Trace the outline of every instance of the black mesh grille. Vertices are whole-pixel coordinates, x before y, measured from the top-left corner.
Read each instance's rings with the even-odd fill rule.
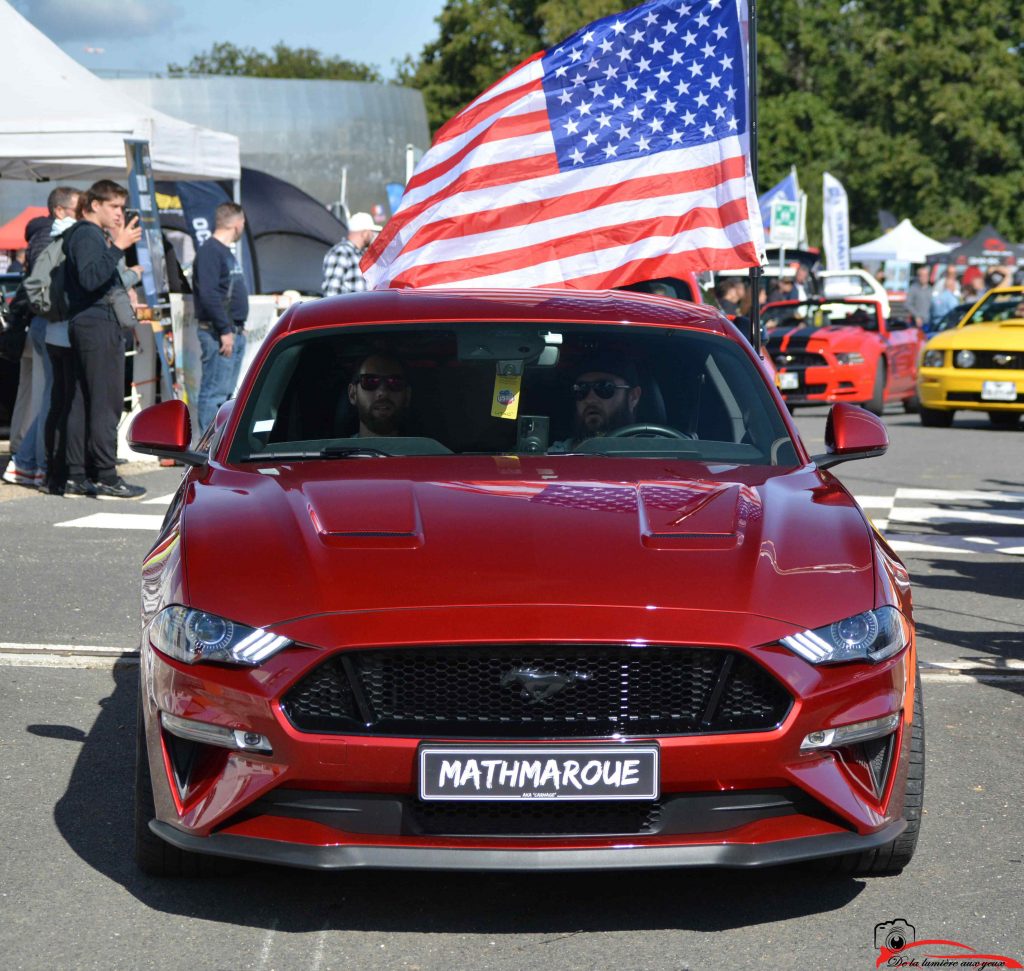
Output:
[[[775,363],[778,367],[793,368],[799,368],[823,366],[827,363],[824,357],[819,352],[795,351],[781,352],[773,355]]]
[[[661,814],[661,803],[596,802],[592,803],[498,803],[454,804],[416,802],[411,807],[411,815],[417,829],[425,835],[481,836],[632,835],[650,834],[657,829]]]
[[[283,699],[284,711],[299,730],[453,738],[600,737],[616,734],[651,736],[774,728],[784,717],[792,700],[783,687],[756,663],[736,652],[709,648],[589,646],[577,647],[474,646],[351,651],[328,659],[296,685]]]

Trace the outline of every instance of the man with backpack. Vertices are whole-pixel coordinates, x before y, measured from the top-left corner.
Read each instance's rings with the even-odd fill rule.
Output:
[[[50,282],[53,266],[53,256],[39,261],[46,254],[52,254],[52,240],[73,224],[79,191],[69,187],[58,187],[51,192],[47,200],[49,216],[32,219],[26,228],[27,255],[26,276],[21,288],[32,313],[27,333],[34,378],[22,372],[24,380],[19,381],[18,397],[30,412],[28,423],[2,478],[5,482],[32,487],[43,486],[48,466],[46,430],[53,384],[53,369],[46,342],[50,320],[54,319],[47,312],[52,301]],[[37,267],[45,277],[45,306],[38,298],[41,294],[38,280]],[[62,275],[55,283],[62,303]]]

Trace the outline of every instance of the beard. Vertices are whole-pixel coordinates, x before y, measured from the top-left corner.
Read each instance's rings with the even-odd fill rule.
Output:
[[[575,417],[574,435],[577,442],[590,437],[598,437],[606,435],[611,431],[629,424],[632,420],[629,405],[628,398],[624,395],[618,407],[607,413],[592,406],[585,407],[582,413],[578,412]]]
[[[359,407],[359,415],[361,423],[368,429],[376,435],[383,436],[397,435],[404,411],[403,407],[386,398],[365,403],[360,400]]]

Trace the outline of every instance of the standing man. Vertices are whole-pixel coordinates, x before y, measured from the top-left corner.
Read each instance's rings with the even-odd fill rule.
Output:
[[[199,249],[193,265],[193,285],[195,312],[198,324],[201,350],[202,372],[198,403],[198,418],[201,431],[205,430],[213,420],[219,407],[233,394],[238,381],[246,343],[244,328],[248,315],[248,295],[242,268],[230,247],[237,243],[244,231],[245,219],[241,206],[230,202],[219,205],[215,212],[215,228],[213,234]]]
[[[357,212],[349,220],[347,237],[330,249],[324,258],[322,292],[325,297],[343,293],[364,291],[368,288],[359,266],[360,258],[382,227],[376,224],[372,216],[366,212]]]
[[[82,394],[85,429],[68,427],[68,478],[65,495],[97,495],[110,498],[136,498],[144,493],[146,488],[125,482],[116,472],[117,429],[124,402],[124,341],[114,305],[118,289],[123,289],[120,265],[126,251],[138,242],[142,234],[136,217],[127,227],[124,222],[124,208],[128,193],[123,187],[109,180],[99,180],[78,198],[78,221],[65,232],[65,290],[69,319],[69,336],[74,365],[75,395]],[[87,480],[87,470],[95,475],[96,482]],[[85,456],[80,455],[80,444],[84,437]]]
[[[915,281],[911,283],[908,289],[906,301],[907,308],[915,325],[922,328],[928,323],[931,311],[932,291],[929,282],[929,268],[925,265],[917,267]]]

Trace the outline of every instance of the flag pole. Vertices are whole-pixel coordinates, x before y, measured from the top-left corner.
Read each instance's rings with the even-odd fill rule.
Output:
[[[757,76],[757,0],[749,0],[748,84],[750,120],[750,165],[755,194],[758,186],[758,99]],[[759,352],[761,347],[760,302],[760,290],[761,266],[751,267],[749,272],[751,289],[750,325],[751,331],[750,338],[755,351]],[[757,219],[761,218],[758,212]]]

